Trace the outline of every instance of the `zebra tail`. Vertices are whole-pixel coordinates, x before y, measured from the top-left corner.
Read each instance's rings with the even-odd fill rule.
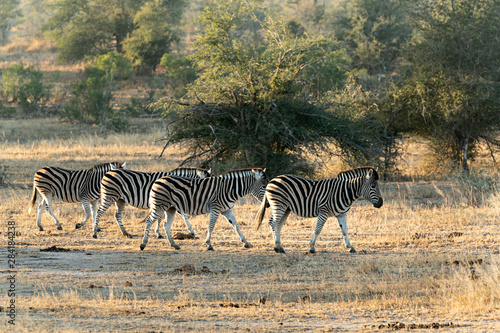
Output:
[[[31,200],[29,204],[28,214],[29,213],[31,213],[31,211],[36,202],[37,196],[37,190],[35,186],[33,186],[33,191]]]
[[[255,230],[257,230],[259,229],[265,214],[266,208],[269,206],[266,195],[264,195],[264,197],[262,201],[262,203],[257,213],[255,220]]]

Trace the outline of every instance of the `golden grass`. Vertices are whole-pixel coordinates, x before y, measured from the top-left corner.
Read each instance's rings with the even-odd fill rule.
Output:
[[[65,229],[59,232],[46,212],[42,217],[43,233],[35,227],[35,215],[26,213],[33,175],[41,166],[54,165],[77,169],[106,161],[118,160],[134,170],[155,171],[173,169],[185,156],[175,147],[167,149],[164,159],[156,159],[162,148],[163,124],[158,120],[133,120],[131,131],[121,134],[107,133],[98,127],[62,123],[53,119],[0,121],[0,164],[5,165],[13,186],[0,188],[0,231],[6,245],[8,222],[15,223],[17,234],[16,281],[17,331],[61,332],[86,331],[218,331],[223,332],[244,331],[267,332],[326,331],[339,332],[367,330],[372,325],[392,323],[457,323],[462,331],[500,331],[500,264],[499,192],[489,196],[480,207],[468,206],[459,185],[443,181],[381,182],[381,190],[386,203],[379,211],[363,201],[356,203],[348,215],[349,237],[359,253],[350,255],[345,247],[335,218],[328,221],[316,244],[317,255],[306,255],[316,221],[291,216],[283,228],[282,239],[287,255],[274,254],[270,231],[266,224],[256,232],[252,224],[259,204],[251,198],[242,199],[234,210],[246,239],[255,247],[245,250],[232,228],[220,217],[212,238],[215,252],[207,252],[203,243],[208,221],[207,215],[189,219],[199,239],[177,241],[182,250],[176,251],[168,246],[168,241],[152,236],[145,251],[139,251],[144,225],[135,222],[143,218],[147,212],[127,207],[123,219],[125,227],[135,238],[129,239],[120,236],[110,208],[103,216],[98,240],[93,240],[89,221],[82,231],[73,228],[84,216],[81,205],[55,202],[54,209]],[[72,250],[68,252],[43,252],[39,250],[54,245]],[[175,218],[173,231],[186,231],[181,219]],[[9,300],[4,289],[0,301],[4,311]],[[326,174],[339,167],[333,164],[330,169],[319,172]],[[3,249],[0,253],[5,259],[8,253]],[[418,151],[413,151],[416,166]]]

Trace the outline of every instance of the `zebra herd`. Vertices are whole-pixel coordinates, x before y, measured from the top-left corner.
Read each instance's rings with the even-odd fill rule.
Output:
[[[215,224],[220,214],[231,224],[246,248],[250,248],[251,244],[247,241],[241,231],[233,211],[235,202],[250,193],[262,203],[255,219],[257,230],[264,217],[266,208],[270,207],[272,211],[269,223],[275,242],[274,250],[279,253],[285,253],[281,243],[281,230],[290,212],[302,217],[317,217],[316,227],[310,245],[310,253],[315,253],[315,243],[328,217],[335,216],[339,223],[344,239],[345,245],[352,252],[356,251],[349,241],[347,225],[347,214],[355,200],[362,198],[370,201],[374,207],[379,208],[384,204],[378,185],[379,175],[373,167],[363,167],[342,172],[335,178],[323,180],[313,180],[292,175],[277,176],[268,182],[265,168],[250,168],[227,171],[218,176],[213,176],[210,171],[199,168],[180,167],[167,172],[146,173],[125,169],[126,163],[110,162],[96,165],[87,170],[70,170],[57,167],[46,167],[39,170],[34,177],[33,192],[29,207],[30,212],[40,194],[42,200],[37,210],[37,226],[42,232],[41,217],[44,206],[55,221],[58,230],[63,230],[52,209],[52,202],[54,198],[73,203],[80,202],[85,210],[85,219],[76,225],[76,229],[82,228],[91,215],[93,223],[93,237],[97,238],[99,220],[104,212],[114,203],[117,208],[115,218],[123,236],[132,237],[124,228],[122,221],[123,210],[127,204],[140,209],[149,209],[143,239],[139,249],[144,250],[147,244],[150,227],[157,220],[156,233],[159,238],[163,238],[159,230],[163,214],[165,218],[163,227],[170,245],[176,249],[181,249],[174,241],[170,229],[176,213],[182,215],[188,230],[194,236],[193,230],[186,215],[197,215],[209,213],[209,224],[205,242],[208,250],[213,250],[210,240]]]

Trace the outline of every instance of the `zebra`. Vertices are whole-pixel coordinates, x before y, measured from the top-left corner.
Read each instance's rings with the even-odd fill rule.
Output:
[[[206,239],[207,250],[214,250],[210,240],[215,224],[221,213],[236,231],[245,248],[252,247],[242,234],[233,212],[234,205],[236,200],[250,193],[262,201],[267,183],[267,177],[264,169],[258,168],[248,168],[228,171],[219,176],[202,179],[188,179],[172,176],[163,177],[155,182],[151,191],[149,201],[150,208],[146,223],[143,241],[140,247],[142,251],[146,247],[150,226],[156,220],[165,212],[166,218],[163,226],[171,246],[178,250],[180,248],[173,240],[170,229],[176,211],[186,214],[195,215],[210,213],[208,231]]]
[[[133,238],[125,229],[121,220],[123,211],[126,204],[142,209],[149,209],[148,199],[150,191],[153,184],[157,179],[168,175],[172,175],[189,178],[201,178],[210,177],[210,171],[200,168],[180,167],[167,172],[159,172],[151,173],[128,170],[123,169],[119,170],[112,170],[105,174],[101,182],[101,205],[100,205],[93,223],[93,238],[97,238],[98,224],[103,213],[114,203],[117,207],[117,211],[115,215],[116,221],[123,235],[129,238]],[[187,216],[183,215],[186,226],[194,237],[194,232],[188,220]],[[159,225],[161,220],[159,219],[156,231],[158,238],[163,238],[159,231]],[[75,228],[81,228],[84,224],[77,224]]]
[[[349,240],[347,225],[347,214],[355,200],[361,197],[367,199],[377,208],[382,207],[383,203],[378,184],[379,176],[376,170],[371,167],[362,167],[340,173],[337,178],[322,180],[312,180],[292,175],[282,175],[271,180],[267,185],[264,198],[255,219],[256,229],[260,227],[266,208],[270,206],[272,210],[272,216],[269,221],[273,233],[275,244],[274,250],[279,253],[285,253],[281,243],[280,235],[282,227],[291,211],[302,217],[317,217],[316,227],[310,245],[309,253],[315,253],[315,243],[328,217],[335,216],[339,223],[344,239],[345,245],[352,253],[356,252]]]
[[[90,205],[92,205],[92,215],[94,216],[100,196],[100,183],[105,173],[111,170],[125,168],[126,163],[121,164],[118,162],[110,162],[95,165],[87,170],[71,170],[58,167],[46,167],[39,170],[34,176],[33,191],[31,200],[29,206],[30,213],[36,202],[38,193],[42,196],[42,201],[38,207],[37,218],[37,225],[40,231],[44,231],[41,222],[41,216],[44,206],[55,221],[58,230],[62,230],[62,226],[54,214],[52,208],[52,199],[58,198],[65,202],[73,203],[77,202],[81,202],[85,212],[85,218],[82,223],[83,225],[91,214],[91,209]]]

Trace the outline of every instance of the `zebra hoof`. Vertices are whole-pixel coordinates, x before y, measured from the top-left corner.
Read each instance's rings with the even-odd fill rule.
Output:
[[[244,245],[244,248],[248,248],[246,249],[251,248],[253,247],[251,244],[247,243]]]
[[[123,237],[130,238],[130,239],[134,237],[130,234],[128,233],[126,233],[122,235],[125,236]]]
[[[160,234],[157,235],[158,239],[163,239],[164,237]]]
[[[355,249],[351,247],[349,251],[351,253],[356,253],[356,250]]]
[[[43,227],[40,226],[39,229],[39,231],[44,231]]]
[[[286,253],[282,247],[278,248],[274,247],[276,248],[274,248],[275,252],[280,253],[286,254],[284,253]]]
[[[95,234],[94,234],[91,236],[95,239],[97,239],[97,235]]]
[[[180,250],[180,246],[176,245],[172,245],[172,247],[176,250]]]
[[[189,234],[194,238],[195,238],[195,234],[196,233],[192,232]]]
[[[58,230],[63,230],[62,226],[58,226],[57,229]]]
[[[207,248],[207,251],[214,251],[214,249],[210,244]]]
[[[309,253],[312,254],[316,254],[316,253],[315,249],[310,249]]]
[[[145,247],[145,245],[143,244],[140,245],[140,250],[143,251]]]
[[[101,232],[103,230],[101,228],[97,227],[97,232]]]
[[[80,229],[82,227],[81,223],[77,223],[75,226],[75,229]]]

